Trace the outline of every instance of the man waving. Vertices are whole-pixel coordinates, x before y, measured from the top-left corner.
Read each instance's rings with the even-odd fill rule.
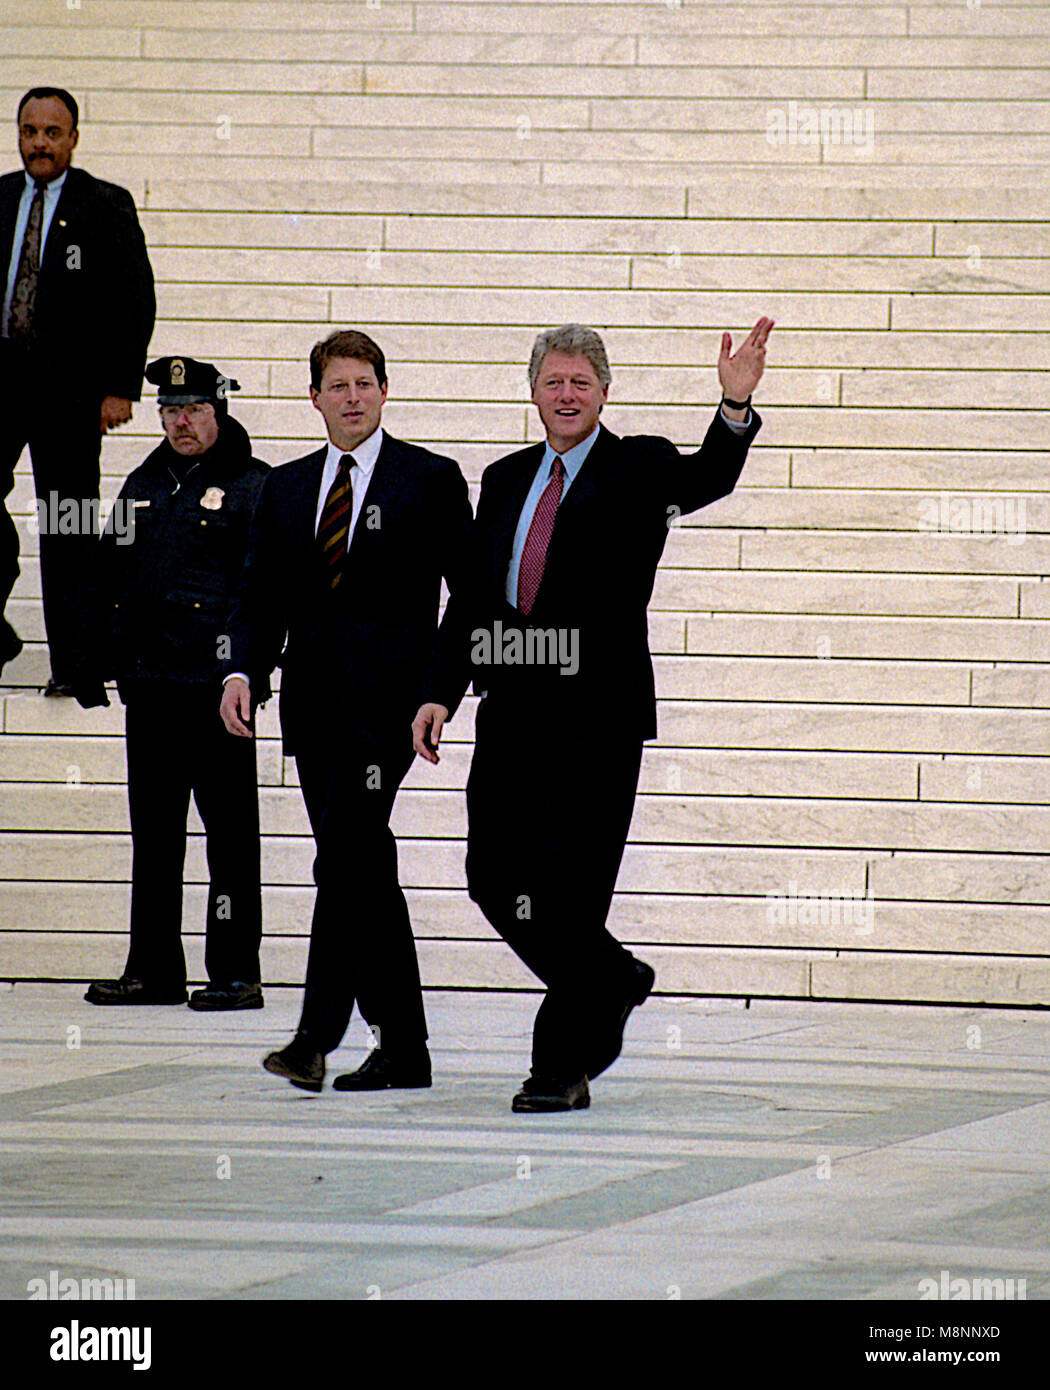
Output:
[[[760,423],[749,399],[762,374],[771,319],[762,317],[734,355],[729,333],[723,335],[718,367],[724,398],[697,453],[682,456],[669,440],[658,437],[617,438],[599,422],[612,376],[599,334],[576,324],[539,334],[528,369],[533,399],[546,431],[546,441],[498,460],[483,475],[467,576],[449,602],[413,732],[416,753],[435,763],[441,731],[472,679],[479,696],[475,750],[467,788],[469,892],[496,930],[548,988],[535,1022],[531,1073],[512,1102],[515,1112],[570,1110],[589,1106],[589,1082],[617,1059],[628,1015],[653,989],[655,972],[615,941],[605,924],[633,810],[644,741],[656,735],[655,686],[647,636],[647,607],[671,522],[732,492]]]

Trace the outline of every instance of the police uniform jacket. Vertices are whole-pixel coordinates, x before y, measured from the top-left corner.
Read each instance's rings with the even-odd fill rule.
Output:
[[[146,683],[159,682],[219,686],[228,640],[230,606],[244,561],[250,520],[269,465],[252,456],[250,439],[239,422],[227,416],[214,446],[200,457],[180,457],[165,439],[126,480],[103,534],[102,610],[109,614],[105,675],[116,679],[122,700]],[[251,673],[253,697],[260,702],[270,690],[261,673]]]

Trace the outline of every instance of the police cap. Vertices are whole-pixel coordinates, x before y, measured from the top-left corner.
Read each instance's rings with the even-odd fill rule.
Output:
[[[179,405],[201,402],[224,403],[229,393],[241,389],[237,381],[222,374],[212,364],[199,361],[187,356],[167,356],[158,359],[148,365],[145,372],[146,380],[158,387],[158,404],[163,405]]]

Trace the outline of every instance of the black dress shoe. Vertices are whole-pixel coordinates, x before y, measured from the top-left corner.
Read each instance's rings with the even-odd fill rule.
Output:
[[[337,1076],[333,1083],[333,1088],[340,1091],[370,1091],[399,1088],[426,1088],[432,1085],[431,1065],[428,1050],[424,1048],[408,1057],[393,1056],[377,1047],[371,1052],[360,1067],[354,1072]]]
[[[264,1008],[264,1000],[260,984],[240,981],[233,981],[225,985],[210,984],[206,987],[195,991],[190,995],[188,1003],[190,1008],[199,1011],[226,1011]]]
[[[512,1111],[518,1113],[549,1113],[588,1108],[590,1104],[589,1088],[586,1076],[574,1081],[533,1075],[526,1079],[512,1101]]]
[[[599,1023],[599,1030],[592,1053],[586,1058],[588,1078],[594,1079],[610,1066],[619,1056],[622,1050],[624,1030],[631,1011],[648,997],[655,983],[655,973],[651,967],[636,958],[633,962],[633,978],[629,981],[622,994],[612,1001],[607,1018]]]
[[[167,1005],[184,1004],[188,1001],[185,987],[158,988],[136,979],[123,977],[115,980],[98,980],[91,983],[84,997],[86,1001],[98,1005]]]
[[[289,1080],[292,1085],[304,1090],[317,1093],[322,1092],[325,1074],[325,1055],[313,1048],[305,1037],[298,1035],[285,1048],[268,1054],[263,1061],[264,1068],[268,1071]]]
[[[86,681],[74,684],[71,693],[81,707],[87,709],[98,707],[108,707],[110,703],[103,681]]]
[[[89,680],[74,682],[60,682],[51,676],[44,690],[45,697],[58,697],[75,698],[82,708],[108,707],[110,703],[103,681]]]

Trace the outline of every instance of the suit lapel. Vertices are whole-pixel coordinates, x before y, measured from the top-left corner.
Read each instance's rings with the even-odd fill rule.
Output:
[[[588,506],[606,480],[604,464],[610,451],[618,441],[617,437],[601,425],[598,435],[576,477],[558,507],[551,543],[552,547],[559,538],[559,534],[571,529],[580,515],[586,513]]]
[[[13,240],[18,208],[24,186],[24,174],[5,175],[0,193],[0,273],[2,284],[6,286],[6,279],[13,250]]]
[[[344,595],[354,591],[354,576],[368,569],[389,528],[384,523],[395,515],[410,483],[405,468],[400,442],[385,432],[349,546],[340,590]]]
[[[327,450],[323,448],[299,462],[301,474],[284,516],[285,523],[288,528],[290,542],[294,546],[303,546],[315,551],[315,523],[321,482]]]
[[[602,426],[599,434],[571,485],[559,504],[540,585],[532,612],[542,611],[543,599],[552,582],[557,589],[559,572],[564,572],[563,562],[571,558],[579,529],[593,525],[592,515],[596,500],[609,481],[606,464],[618,438]]]
[[[540,444],[529,450],[522,458],[515,473],[509,482],[505,504],[501,511],[500,519],[495,528],[493,550],[497,580],[502,584],[505,580],[516,530],[525,501],[543,456],[546,445]]]
[[[68,224],[76,221],[80,209],[82,185],[80,179],[80,171],[70,167],[67,173],[56,204],[44,248],[40,274],[46,271],[51,275],[61,268],[69,240],[79,241],[75,231],[67,238],[66,231]]]

